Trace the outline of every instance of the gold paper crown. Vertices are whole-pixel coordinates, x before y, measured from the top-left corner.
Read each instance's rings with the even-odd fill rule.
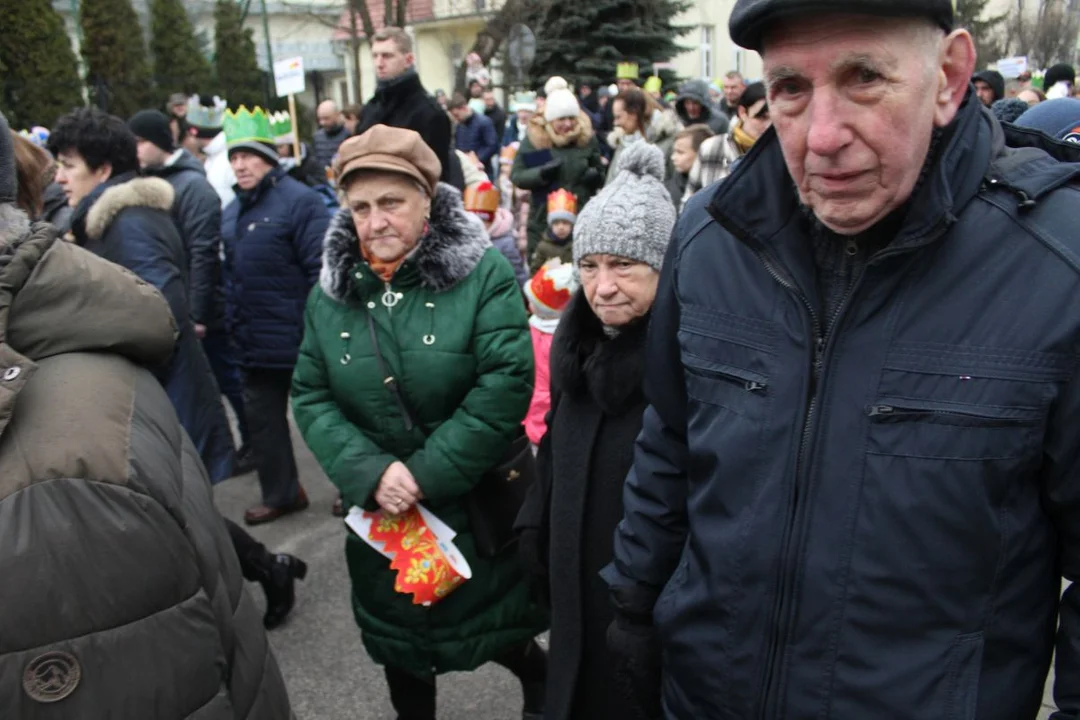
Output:
[[[639,76],[639,67],[637,63],[631,62],[622,62],[617,65],[617,71],[616,78],[621,79],[638,80]]]
[[[565,189],[560,189],[549,194],[547,203],[548,217],[549,223],[555,220],[563,219],[572,222],[576,222],[577,208],[577,200],[574,194]]]
[[[483,181],[466,187],[464,195],[464,205],[467,211],[477,214],[489,221],[493,219],[499,208],[501,198],[499,190],[489,181]]]

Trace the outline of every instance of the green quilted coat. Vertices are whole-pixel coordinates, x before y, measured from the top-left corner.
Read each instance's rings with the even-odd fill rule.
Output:
[[[305,334],[293,380],[292,403],[295,418],[306,442],[347,503],[376,509],[372,496],[385,469],[397,459],[407,464],[426,497],[424,504],[458,533],[455,542],[472,567],[472,578],[430,609],[412,604],[412,596],[396,592],[390,562],[350,532],[346,542],[346,558],[352,582],[352,604],[367,649],[373,660],[423,675],[476,668],[512,646],[523,644],[547,627],[546,613],[530,600],[513,548],[492,559],[480,559],[475,552],[464,499],[485,472],[498,464],[519,431],[532,393],[533,357],[524,304],[510,264],[490,243],[480,221],[465,212],[459,192],[442,184],[432,205],[431,231],[387,285],[360,258],[357,239],[348,209],[339,212],[326,235],[322,279],[309,296],[305,316]],[[398,405],[385,385],[373,352],[367,321],[369,312],[375,320],[380,348],[408,403],[431,437],[416,429],[408,431]]]

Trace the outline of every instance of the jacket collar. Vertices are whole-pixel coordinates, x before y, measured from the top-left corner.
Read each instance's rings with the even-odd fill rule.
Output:
[[[175,195],[173,188],[167,181],[156,177],[140,178],[133,173],[125,173],[101,184],[80,201],[72,216],[72,230],[77,242],[84,245],[87,241],[100,239],[122,210],[132,207],[148,207],[168,212],[171,208]]]
[[[406,96],[417,91],[422,91],[423,87],[418,74],[415,68],[409,68],[401,76],[387,80],[377,82],[376,95],[385,98],[394,95]]]
[[[606,414],[617,415],[629,411],[635,404],[643,401],[644,348],[648,325],[648,316],[634,323],[613,338],[606,335],[603,326],[588,304],[583,290],[579,289],[564,311],[555,334],[550,358],[553,389],[578,398],[589,396]]]
[[[430,230],[395,275],[393,283],[401,286],[417,283],[434,292],[441,292],[450,289],[466,278],[478,264],[491,243],[481,219],[465,210],[460,192],[450,185],[440,183],[431,207]],[[385,289],[382,282],[361,258],[358,239],[350,210],[346,207],[336,213],[325,236],[320,286],[327,296],[344,304],[352,299],[364,299]]]
[[[241,207],[245,209],[255,206],[270,189],[276,187],[283,178],[287,177],[287,169],[278,164],[271,169],[253,189],[246,191],[240,188],[239,185],[234,185],[233,189],[240,202]]]

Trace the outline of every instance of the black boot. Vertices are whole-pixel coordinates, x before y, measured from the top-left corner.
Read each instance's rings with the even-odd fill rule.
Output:
[[[303,580],[307,573],[307,564],[292,555],[284,554],[272,555],[269,564],[260,570],[258,580],[266,594],[267,603],[264,618],[264,627],[269,630],[281,625],[292,610],[295,600],[294,585],[296,579]]]

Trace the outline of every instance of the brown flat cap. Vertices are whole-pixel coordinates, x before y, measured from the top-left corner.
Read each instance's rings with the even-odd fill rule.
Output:
[[[442,171],[441,163],[434,152],[416,131],[379,124],[373,126],[361,135],[350,138],[341,144],[335,169],[339,184],[343,185],[350,174],[362,170],[390,171],[406,175],[417,180],[433,197]]]

